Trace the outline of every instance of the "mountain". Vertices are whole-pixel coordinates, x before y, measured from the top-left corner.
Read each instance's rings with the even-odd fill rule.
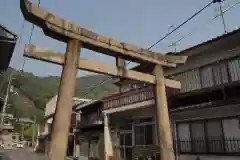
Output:
[[[37,116],[37,119],[40,120],[43,118],[45,105],[51,98],[57,94],[58,89],[60,81],[60,78],[55,76],[44,77],[40,77],[36,76],[31,73],[24,72],[20,72],[10,68],[5,74],[5,75],[0,77],[0,97],[4,97],[7,89],[8,79],[9,75],[13,72],[13,78],[12,83],[11,94],[9,100],[10,107],[7,107],[7,112],[13,113],[17,116],[22,117],[20,116],[33,118],[33,116]],[[82,98],[99,99],[108,93],[116,91],[116,86],[114,86],[108,76],[100,75],[92,75],[90,76],[77,78],[76,89],[75,96]],[[106,83],[100,83],[104,81]]]

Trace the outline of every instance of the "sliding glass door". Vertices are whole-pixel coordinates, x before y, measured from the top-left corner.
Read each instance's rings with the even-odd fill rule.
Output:
[[[126,132],[121,132],[120,135],[120,152],[121,160],[132,160],[132,132],[130,131],[124,131]]]

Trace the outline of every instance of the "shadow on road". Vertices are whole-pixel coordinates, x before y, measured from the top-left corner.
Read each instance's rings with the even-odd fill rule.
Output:
[[[0,151],[0,160],[47,160],[47,158],[42,154],[38,154],[30,151],[26,149],[16,149],[12,150],[4,150]]]

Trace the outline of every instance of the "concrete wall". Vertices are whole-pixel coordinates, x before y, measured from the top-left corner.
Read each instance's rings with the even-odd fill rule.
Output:
[[[3,141],[4,147],[4,149],[11,149],[12,147],[12,143],[14,142],[18,142],[19,140],[19,134],[17,133],[8,133],[4,134],[1,136]]]
[[[57,95],[53,97],[46,105],[45,112],[45,116],[48,116],[54,113],[55,112],[57,99]]]
[[[240,157],[234,156],[210,156],[198,155],[180,155],[179,158],[179,160],[197,160],[197,157],[199,156],[199,159],[198,160],[239,160],[240,158]]]

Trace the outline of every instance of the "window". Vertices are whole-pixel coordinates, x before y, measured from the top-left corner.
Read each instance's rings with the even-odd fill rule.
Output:
[[[202,88],[205,88],[210,87],[214,85],[213,75],[212,72],[213,74],[212,70],[212,66],[210,65],[208,66],[206,66],[200,69],[200,73],[201,81]]]
[[[121,86],[121,92],[124,93],[122,92],[126,92],[130,91],[130,86],[128,85],[130,84]]]
[[[132,132],[127,131],[127,132],[120,133],[120,155],[122,160],[128,160],[132,159]]]
[[[153,137],[155,137],[154,126],[155,126],[153,122],[152,118],[147,118],[143,119],[140,119],[135,121],[135,145],[151,145],[155,144],[154,142],[155,138]]]
[[[16,136],[14,134],[12,137],[13,140],[16,140]]]
[[[240,59],[238,56],[238,58],[231,60],[228,62],[228,65],[230,77],[232,81],[236,81],[240,80]]]
[[[131,84],[131,89],[136,89],[137,88],[137,84]]]
[[[205,152],[206,150],[205,134],[204,129],[204,123],[198,122],[200,123],[195,123],[191,124],[191,137],[193,141],[192,142],[192,147],[193,151],[198,152]]]
[[[222,62],[220,63],[216,63],[218,64],[213,65],[213,73],[215,84],[216,85],[218,85],[223,84],[228,82],[228,77],[227,64]]]
[[[235,153],[240,151],[240,132],[239,123],[237,118],[232,118],[234,119],[227,119],[209,120],[205,120],[192,122],[180,123],[177,125],[178,143],[179,149],[181,153],[213,153],[213,154],[229,152],[227,153]]]

